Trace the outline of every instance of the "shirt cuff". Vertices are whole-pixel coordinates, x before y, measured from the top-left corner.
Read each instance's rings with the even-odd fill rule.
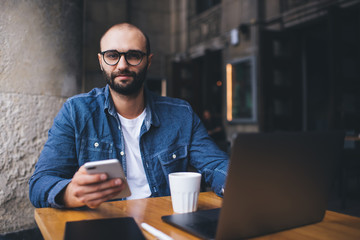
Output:
[[[65,206],[64,205],[57,202],[56,203],[56,198],[65,187],[70,183],[71,179],[66,179],[60,181],[53,187],[49,193],[48,200],[48,204],[49,202],[50,207],[57,208],[65,208]]]

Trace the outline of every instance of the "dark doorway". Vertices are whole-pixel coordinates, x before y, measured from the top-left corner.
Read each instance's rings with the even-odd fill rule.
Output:
[[[222,89],[223,85],[222,78],[222,55],[221,51],[206,51],[203,56],[187,61],[178,62],[173,64],[173,83],[172,96],[175,97],[187,100],[192,106],[195,112],[200,116],[205,109],[207,109],[217,116],[221,116],[222,112],[223,93]]]
[[[262,108],[263,114],[258,114],[264,118],[260,119],[261,125],[261,129],[265,131],[293,131],[300,130],[302,126],[302,85],[301,62],[301,53],[298,38],[298,32],[294,31],[263,31],[262,36],[261,48],[262,54],[262,69],[260,72],[262,79],[260,100],[262,103]]]
[[[261,96],[263,116],[261,123],[261,129],[265,131],[291,130],[318,131],[332,129],[339,129],[352,130],[356,132],[360,132],[360,7],[353,7],[348,9],[333,8],[329,10],[328,15],[319,20],[289,29],[281,31],[264,31],[261,46],[262,60],[261,85],[262,96]]]

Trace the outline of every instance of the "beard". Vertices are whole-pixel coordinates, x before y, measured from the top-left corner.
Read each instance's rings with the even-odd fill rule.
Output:
[[[144,68],[140,70],[138,74],[136,72],[130,71],[127,69],[123,71],[120,71],[112,72],[109,74],[103,70],[103,75],[106,80],[107,83],[113,90],[122,95],[131,96],[129,95],[134,95],[138,94],[141,89],[142,88],[145,81],[147,72],[147,68],[145,66]],[[131,75],[133,79],[134,80],[127,85],[123,86],[119,83],[115,83],[115,78],[122,74]]]

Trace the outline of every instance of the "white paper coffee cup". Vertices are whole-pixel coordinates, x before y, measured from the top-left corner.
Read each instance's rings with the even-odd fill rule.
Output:
[[[197,210],[198,200],[198,196],[200,191],[201,175],[200,173],[192,172],[178,172],[174,173],[169,173],[169,181],[173,211],[177,213],[193,212]]]

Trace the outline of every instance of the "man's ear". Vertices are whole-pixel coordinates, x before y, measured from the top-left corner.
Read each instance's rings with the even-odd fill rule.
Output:
[[[99,52],[98,54],[98,58],[101,71],[103,71],[102,62],[102,56]]]
[[[148,60],[147,69],[149,69],[149,67],[150,67],[153,55],[152,53],[148,55]]]

